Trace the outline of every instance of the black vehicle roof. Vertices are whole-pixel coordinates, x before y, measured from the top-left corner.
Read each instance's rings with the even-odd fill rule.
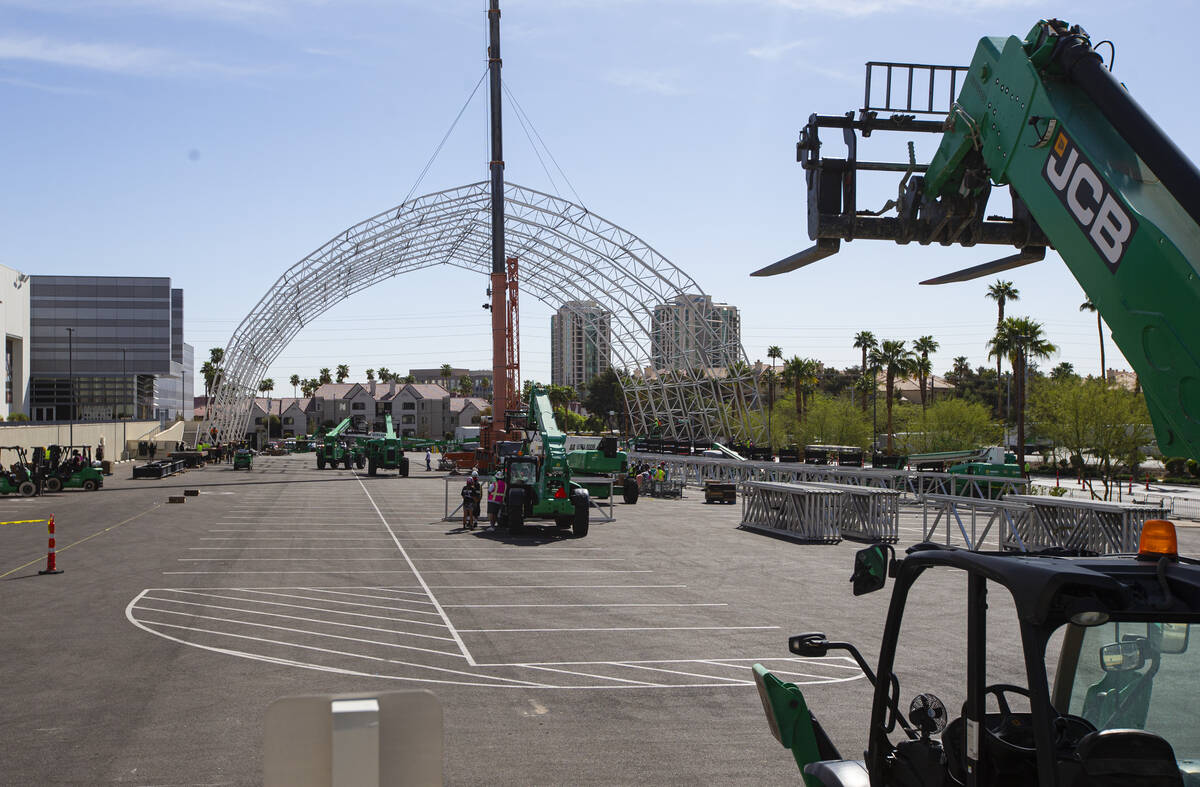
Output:
[[[920,543],[901,561],[899,571],[903,574],[935,567],[953,567],[979,575],[1005,586],[1012,595],[1019,616],[1030,623],[1055,627],[1065,622],[1080,600],[1095,600],[1114,617],[1152,615],[1159,618],[1168,613],[1180,622],[1200,621],[1200,563],[1187,558],[1165,562],[1165,577],[1172,598],[1167,599],[1158,577],[1158,561],[1140,560],[1134,555],[1080,556],[1040,553],[980,552]]]

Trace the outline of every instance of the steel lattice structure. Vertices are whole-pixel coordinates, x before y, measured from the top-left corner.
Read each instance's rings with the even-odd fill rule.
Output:
[[[723,439],[737,442],[761,438],[761,404],[753,374],[739,340],[721,341],[718,330],[683,298],[701,335],[695,338],[712,348],[701,365],[670,336],[651,337],[654,307],[683,295],[705,294],[695,281],[639,238],[572,202],[510,183],[505,186],[506,254],[520,258],[521,290],[556,309],[571,301],[592,301],[611,313],[611,365],[621,380],[633,432],[659,432],[666,439]],[[221,377],[215,387],[209,418],[200,435],[215,427],[219,441],[241,440],[245,434],[253,398],[266,371],[302,328],[338,302],[387,278],[443,263],[486,275],[490,272],[489,183],[480,182],[420,196],[348,228],[286,271],[241,322],[225,350]],[[676,359],[669,369],[654,369],[653,356]]]

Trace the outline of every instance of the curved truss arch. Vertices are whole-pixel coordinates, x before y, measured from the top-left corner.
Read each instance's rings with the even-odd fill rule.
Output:
[[[704,315],[690,297],[678,300],[700,342],[710,348],[701,359],[673,334],[652,331],[654,307],[682,296],[705,295],[696,282],[637,236],[572,202],[510,183],[505,186],[506,255],[520,258],[520,289],[556,309],[578,302],[591,303],[610,313],[611,366],[620,375],[633,431],[643,433],[656,429],[669,439],[753,440],[763,419],[747,417],[761,408],[755,381],[742,346]],[[203,436],[213,427],[222,442],[243,438],[259,380],[301,329],[342,300],[385,279],[436,265],[450,265],[486,275],[490,272],[489,184],[484,181],[417,197],[346,229],[284,272],[238,326],[225,350],[222,378],[217,382]],[[670,369],[656,368],[655,358],[677,358]]]

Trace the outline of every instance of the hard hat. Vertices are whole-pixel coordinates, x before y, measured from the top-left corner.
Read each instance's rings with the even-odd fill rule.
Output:
[[[476,469],[472,469],[471,476],[472,478],[478,477],[478,470]]]

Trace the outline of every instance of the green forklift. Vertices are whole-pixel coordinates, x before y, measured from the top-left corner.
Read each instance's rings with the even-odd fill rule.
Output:
[[[254,452],[247,448],[239,448],[234,452],[232,466],[233,470],[243,469],[252,470]]]
[[[0,446],[0,494],[6,495],[15,494],[26,497],[35,495],[38,490],[40,477],[36,470],[27,460],[27,453],[25,448],[20,446]],[[15,453],[16,461],[7,466],[3,464],[4,451],[10,451]]]
[[[52,445],[48,447],[49,457],[43,469],[43,487],[46,492],[54,493],[66,489],[77,488],[86,491],[94,491],[103,487],[103,475],[100,469],[92,466],[92,457],[91,446],[66,446]]]

